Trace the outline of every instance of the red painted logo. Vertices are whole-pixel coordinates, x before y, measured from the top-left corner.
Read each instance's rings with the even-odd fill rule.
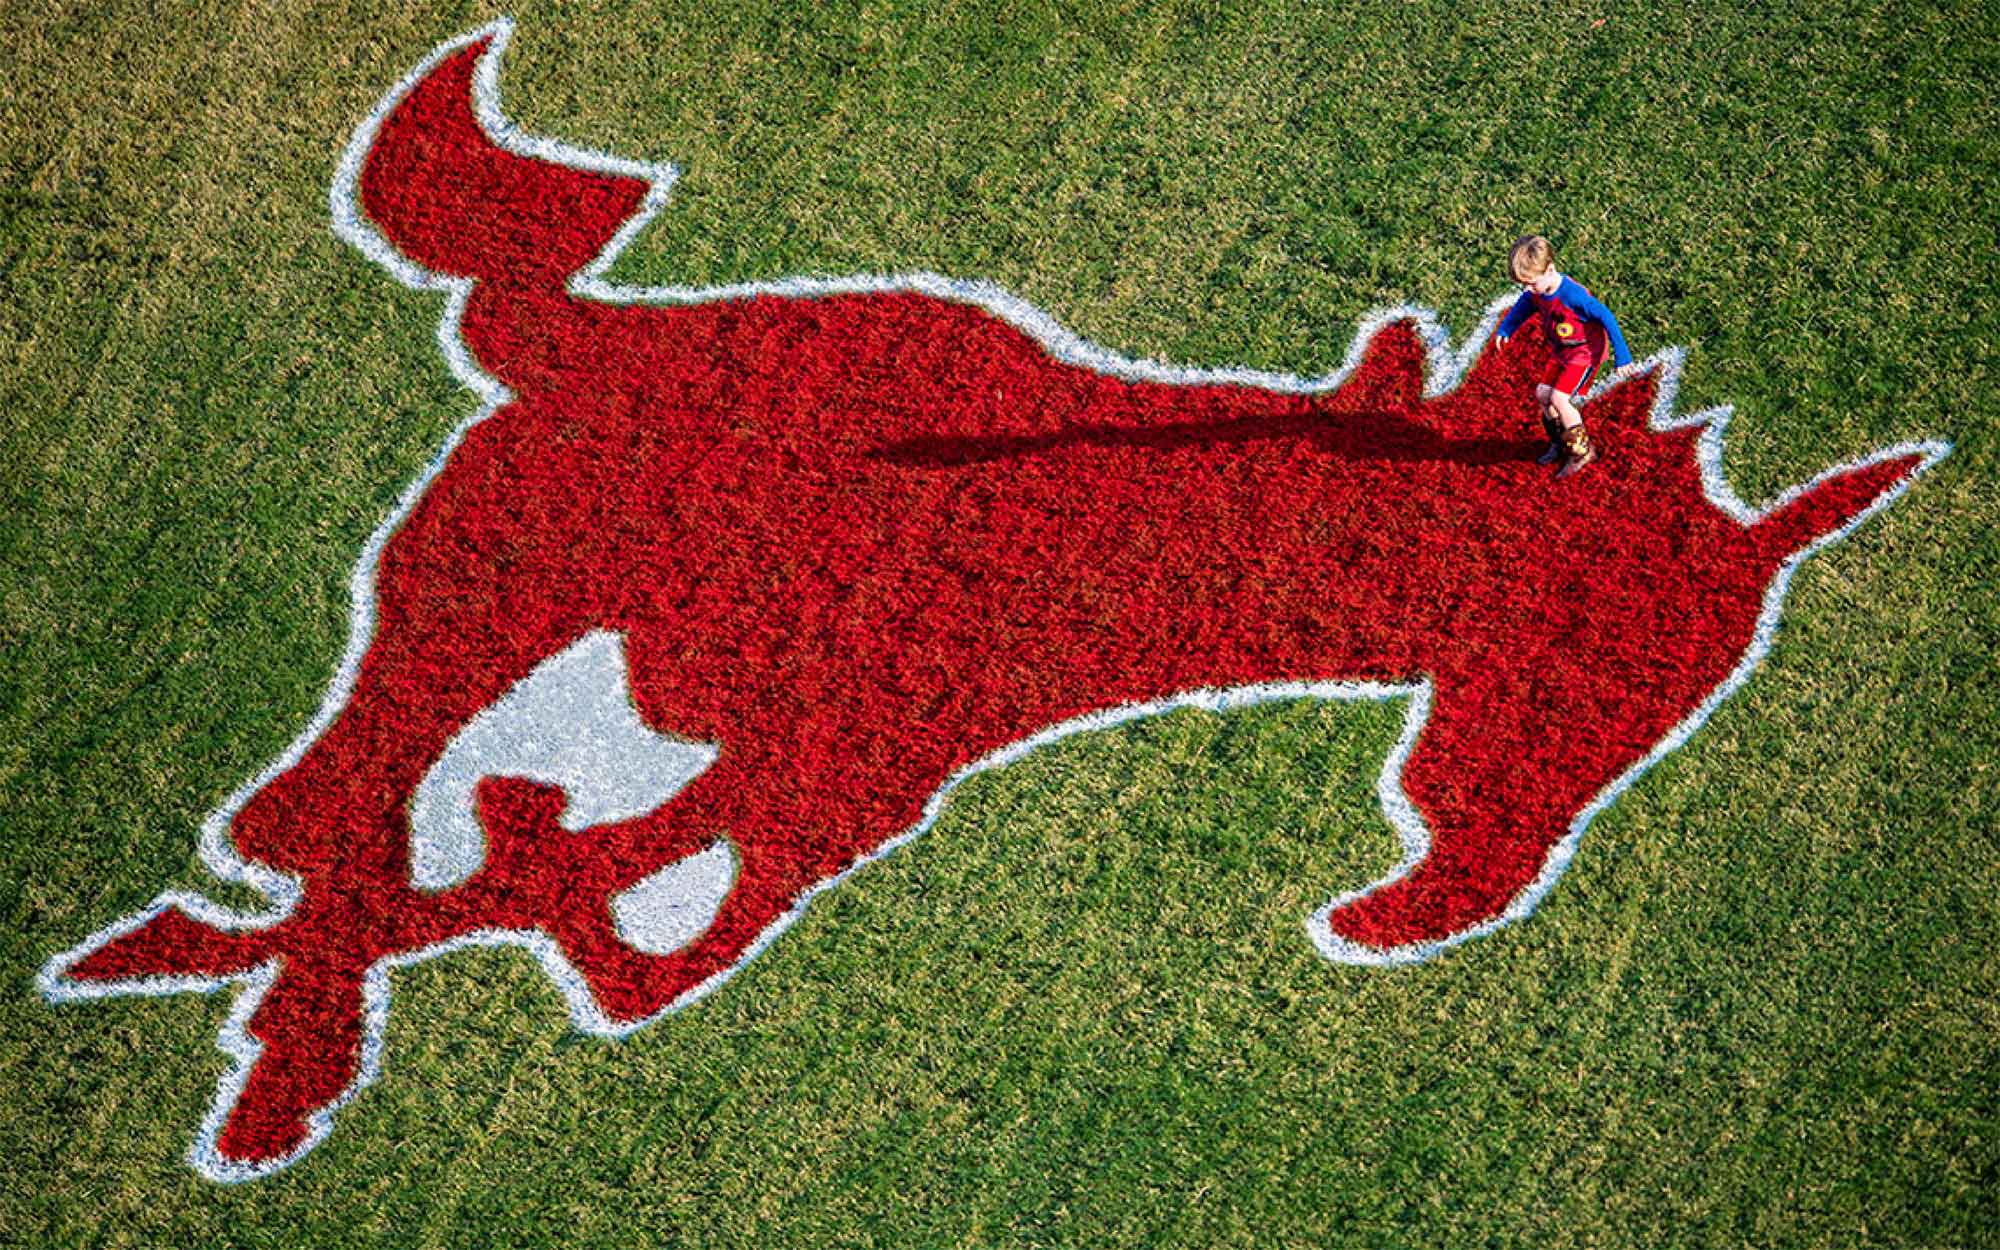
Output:
[[[410,284],[447,292],[446,356],[489,399],[378,535],[357,570],[355,641],[318,722],[211,821],[203,855],[215,871],[264,889],[271,907],[247,916],[174,894],[50,961],[42,985],[53,998],[237,987],[222,1046],[234,1058],[190,1158],[220,1180],[260,1175],[301,1156],[380,1067],[390,968],[478,942],[526,945],[564,988],[579,1027],[622,1034],[694,999],[762,949],[819,889],[928,825],[951,784],[1060,734],[1170,707],[1306,697],[1407,699],[1410,726],[1383,774],[1383,800],[1406,851],[1395,872],[1309,918],[1311,938],[1336,960],[1404,962],[1527,912],[1560,873],[1588,820],[1743,682],[1768,645],[1789,576],[1807,550],[1845,532],[1947,450],[1937,443],[1895,447],[1821,477],[1760,512],[1736,504],[1720,474],[1722,413],[1671,415],[1678,354],[1589,402],[1602,462],[1560,483],[1537,466],[1530,351],[1448,354],[1423,316],[1379,318],[1339,374],[1317,381],[1171,368],[1114,357],[996,288],[922,275],[704,292],[620,290],[601,277],[609,258],[662,203],[670,173],[519,136],[500,121],[493,84],[504,25],[443,47],[362,128],[334,196],[340,231]]]

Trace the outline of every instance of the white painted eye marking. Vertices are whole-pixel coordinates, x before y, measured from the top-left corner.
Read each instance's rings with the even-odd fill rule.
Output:
[[[411,808],[411,879],[416,888],[438,892],[468,880],[486,861],[485,838],[472,803],[477,782],[488,776],[516,776],[563,787],[569,800],[558,821],[563,828],[576,833],[594,825],[634,818],[655,810],[714,762],[719,748],[659,734],[644,724],[632,702],[622,635],[597,630],[545,661],[459,731],[416,789]]]

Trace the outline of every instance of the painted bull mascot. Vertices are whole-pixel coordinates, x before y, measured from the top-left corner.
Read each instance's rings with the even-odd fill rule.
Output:
[[[51,998],[238,987],[222,1044],[234,1059],[190,1156],[207,1176],[239,1180],[284,1166],[327,1134],[333,1110],[378,1073],[391,967],[480,942],[526,945],[567,995],[579,1028],[622,1034],[696,999],[770,943],[818,891],[925,828],[956,781],[1066,733],[1166,709],[1302,697],[1406,699],[1408,724],[1382,775],[1382,800],[1405,853],[1392,873],[1309,916],[1309,936],[1330,959],[1378,964],[1414,960],[1526,913],[1561,872],[1588,820],[1743,682],[1769,644],[1792,570],[1903,489],[1945,446],[1905,444],[1840,468],[1755,511],[1734,499],[1720,473],[1725,410],[1675,417],[1676,352],[1592,400],[1604,463],[1559,486],[1534,464],[1525,358],[1469,345],[1453,354],[1427,313],[1395,309],[1365,323],[1342,370],[1320,380],[1134,362],[1082,341],[1004,290],[932,276],[789,281],[731,290],[624,290],[601,275],[662,201],[672,173],[516,134],[497,108],[502,23],[440,48],[361,126],[333,188],[336,229],[407,284],[446,293],[446,359],[488,402],[450,441],[362,555],[350,649],[320,715],[282,758],[211,817],[202,844],[208,865],[271,899],[253,915],[174,893],[50,961],[41,980]]]

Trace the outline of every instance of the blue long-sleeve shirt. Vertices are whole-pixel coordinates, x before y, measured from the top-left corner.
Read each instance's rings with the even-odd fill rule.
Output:
[[[1601,359],[1606,338],[1614,354],[1614,366],[1621,367],[1632,364],[1632,358],[1615,316],[1583,286],[1567,276],[1562,276],[1555,292],[1548,296],[1525,290],[1500,323],[1497,332],[1500,336],[1512,335],[1529,316],[1540,313],[1545,338],[1553,352],[1561,354],[1587,346],[1594,358]]]

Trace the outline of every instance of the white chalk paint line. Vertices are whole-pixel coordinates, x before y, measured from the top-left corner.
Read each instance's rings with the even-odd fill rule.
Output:
[[[1426,347],[1429,365],[1423,393],[1434,398],[1458,387],[1515,295],[1491,302],[1472,334],[1456,347],[1432,310],[1411,303],[1380,309],[1361,319],[1342,366],[1320,377],[1242,368],[1200,368],[1127,357],[1078,337],[1046,312],[995,284],[928,273],[792,278],[709,287],[620,287],[603,279],[618,255],[665,205],[678,171],[671,164],[636,162],[517,132],[499,110],[498,66],[515,26],[504,18],[439,46],[388,93],[355,133],[338,167],[330,195],[334,231],[409,287],[446,293],[438,346],[453,374],[482,400],[481,408],[457,427],[365,545],[352,579],[353,609],[348,647],[316,716],[278,759],[231,795],[203,824],[199,847],[202,861],[218,878],[251,886],[269,901],[262,911],[238,914],[191,893],[167,892],[144,911],[113,923],[46,963],[36,981],[50,1001],[242,988],[217,1043],[232,1060],[187,1157],[201,1174],[225,1183],[265,1176],[294,1162],[330,1133],[334,1113],[380,1076],[391,969],[470,947],[516,945],[530,952],[564,996],[577,1029],[602,1036],[623,1037],[706,996],[759,954],[803,914],[813,897],[930,829],[950,792],[972,774],[1007,764],[1073,733],[1097,730],[1183,706],[1218,712],[1278,699],[1410,699],[1404,728],[1378,779],[1378,793],[1404,857],[1386,876],[1330,901],[1306,921],[1315,946],[1332,961],[1377,965],[1414,963],[1529,914],[1567,867],[1589,822],[1688,737],[1745,682],[1770,649],[1792,575],[1809,554],[1846,537],[1952,450],[1944,441],[1905,442],[1836,467],[1753,510],[1730,489],[1722,465],[1724,432],[1733,413],[1728,406],[1682,415],[1675,410],[1685,351],[1671,347],[1644,359],[1632,373],[1658,373],[1648,425],[1658,431],[1705,425],[1696,453],[1705,495],[1718,508],[1747,526],[1839,473],[1904,455],[1922,456],[1919,467],[1841,528],[1811,541],[1786,561],[1768,588],[1752,644],[1728,679],[1643,759],[1598,794],[1547,856],[1541,872],[1500,917],[1443,940],[1378,951],[1335,938],[1323,922],[1335,907],[1401,879],[1429,851],[1430,833],[1402,787],[1400,774],[1430,712],[1431,683],[1298,683],[1192,691],[1164,700],[1110,709],[1053,726],[963,768],[933,794],[919,823],[808,890],[733,963],[644,1020],[612,1021],[553,941],[540,931],[484,930],[378,961],[364,978],[364,1039],[358,1076],[336,1099],[312,1113],[305,1143],[281,1159],[251,1165],[222,1157],[216,1139],[261,1049],[245,1026],[277,974],[276,962],[228,978],[162,977],[115,983],[76,983],[63,975],[79,960],[174,905],[221,929],[264,927],[281,921],[299,901],[300,883],[276,870],[241,859],[227,836],[230,823],[248,797],[299,760],[346,704],[373,633],[376,570],[383,550],[469,430],[513,397],[505,386],[477,367],[459,331],[472,281],[435,274],[399,255],[364,216],[358,180],[369,147],[387,115],[432,68],[480,39],[492,39],[474,78],[475,114],[496,143],[521,155],[649,181],[643,206],[569,286],[577,296],[615,304],[695,304],[770,295],[797,297],[909,291],[980,307],[1033,337],[1056,359],[1120,378],[1184,385],[1231,383],[1291,394],[1336,390],[1355,370],[1376,334],[1391,323],[1410,322]],[[1591,401],[1629,380],[1630,375],[1593,388]]]

